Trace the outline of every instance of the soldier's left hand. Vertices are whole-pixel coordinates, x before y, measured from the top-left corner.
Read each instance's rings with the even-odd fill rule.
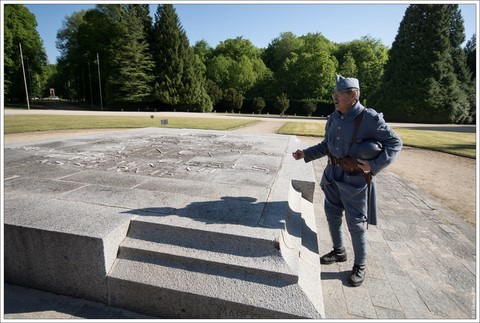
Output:
[[[365,172],[363,173],[368,173],[372,170],[368,160],[358,159],[357,158],[358,166]]]

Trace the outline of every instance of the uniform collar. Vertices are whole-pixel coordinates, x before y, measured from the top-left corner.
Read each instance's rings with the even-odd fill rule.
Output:
[[[344,117],[347,121],[351,121],[355,119],[356,116],[360,114],[363,110],[364,108],[362,104],[358,101],[357,102],[349,111]],[[338,118],[342,117],[342,114],[337,110],[335,110],[335,117]]]

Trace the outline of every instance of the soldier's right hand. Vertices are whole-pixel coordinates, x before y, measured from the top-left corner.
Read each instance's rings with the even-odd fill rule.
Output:
[[[299,149],[297,150],[296,151],[292,153],[294,159],[296,160],[303,159],[305,156],[304,151]]]

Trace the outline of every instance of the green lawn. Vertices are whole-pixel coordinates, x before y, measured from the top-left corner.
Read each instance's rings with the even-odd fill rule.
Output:
[[[151,115],[141,116],[74,116],[52,115],[5,115],[4,120],[4,133],[9,134],[27,132],[60,130],[79,129],[133,128],[154,127],[159,127],[216,130],[231,130],[257,122],[257,120],[250,120],[231,118],[168,118],[168,125],[161,125],[162,118],[156,117],[151,119]],[[418,130],[403,128],[393,128],[402,139],[404,145],[449,153],[476,159],[476,134],[444,131]],[[281,134],[289,134],[301,136],[307,136],[324,137],[325,122],[288,122],[277,132]]]
[[[259,121],[253,120],[226,118],[161,118],[157,117],[151,118],[151,115],[141,116],[74,116],[52,115],[5,115],[4,120],[5,129],[3,133],[8,134],[28,132],[77,129],[92,129],[125,128],[161,127],[215,130],[231,130]],[[168,125],[161,125],[161,119],[168,119]]]
[[[406,128],[396,128],[392,127],[402,140],[405,146],[409,146],[438,151],[471,158],[476,158],[476,133],[450,132],[446,131],[414,130]],[[325,122],[317,123],[287,122],[277,133],[286,134],[290,134],[304,136],[314,136],[323,137],[325,129]]]

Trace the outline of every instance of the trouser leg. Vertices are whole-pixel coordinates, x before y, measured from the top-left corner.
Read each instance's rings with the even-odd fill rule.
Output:
[[[354,263],[361,266],[366,264],[367,252],[366,225],[366,215],[367,211],[366,204],[366,189],[365,192],[360,192],[355,199],[344,200],[345,208],[345,215],[347,224],[351,237],[355,258]]]
[[[367,252],[367,243],[366,239],[365,226],[364,222],[360,222],[348,223],[347,219],[348,226],[351,236],[354,253],[354,263],[358,265],[362,266],[366,264]]]
[[[341,199],[340,199],[338,187],[333,183],[331,184],[322,186],[325,198],[324,203],[324,208],[332,241],[334,249],[340,249],[344,248],[343,232],[342,227],[342,217],[344,208]]]

